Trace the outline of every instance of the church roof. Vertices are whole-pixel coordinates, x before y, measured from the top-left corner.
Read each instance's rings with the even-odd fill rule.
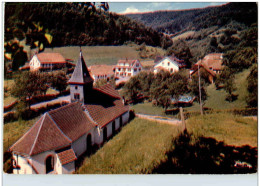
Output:
[[[92,83],[94,81],[92,77],[90,76],[87,66],[85,62],[81,51],[80,50],[80,55],[77,63],[73,73],[70,80],[68,81],[70,85],[71,84],[81,84]]]
[[[120,96],[118,92],[109,84],[108,84],[98,88],[92,90],[94,91],[90,94],[88,94],[88,96],[85,102],[84,108],[86,109],[92,118],[98,125],[102,127],[104,126],[118,117],[129,110],[129,106],[124,105],[123,101]]]
[[[46,113],[18,140],[10,149],[12,151],[17,152],[22,154],[33,155],[49,150],[53,150],[68,146],[74,141],[94,127],[96,125],[88,117],[84,112],[80,103],[72,103],[68,105],[59,108]]]

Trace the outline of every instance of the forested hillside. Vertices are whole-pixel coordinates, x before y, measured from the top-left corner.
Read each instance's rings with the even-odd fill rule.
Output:
[[[147,26],[151,27],[158,31],[167,33],[174,34],[188,30],[199,30],[215,26],[221,27],[227,24],[232,21],[235,21],[248,26],[257,21],[257,7],[256,3],[229,3],[225,5],[200,9],[195,9],[179,11],[158,11],[150,13],[127,14],[126,16],[138,21],[139,21]]]
[[[89,3],[76,3],[78,2],[70,3],[31,3],[11,3],[7,2],[5,5],[5,41],[10,41],[14,36],[20,40],[22,40],[26,35],[26,43],[34,47],[34,41],[41,39],[42,35],[38,34],[41,32],[50,34],[52,37],[51,45],[44,41],[44,45],[55,47],[55,46],[76,45],[119,45],[123,44],[127,41],[132,41],[138,44],[145,42],[148,45],[155,46],[159,46],[166,48],[172,44],[172,41],[168,38],[150,28],[146,28],[143,24],[140,24],[135,21],[124,16],[113,13],[89,6]]]

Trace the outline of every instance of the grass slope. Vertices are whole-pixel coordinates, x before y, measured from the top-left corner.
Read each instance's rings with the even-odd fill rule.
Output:
[[[162,107],[153,106],[151,102],[146,102],[137,104],[131,106],[132,109],[134,109],[135,113],[138,113],[152,115],[165,115],[164,110]]]
[[[159,165],[161,161],[165,160],[166,157],[165,152],[171,148],[171,142],[172,138],[178,135],[178,127],[166,124],[161,124],[154,122],[136,118],[128,124],[115,136],[93,155],[90,157],[85,159],[83,165],[78,169],[76,173],[83,174],[131,174],[150,173],[155,166]]]
[[[219,141],[224,141],[225,144],[232,145],[236,146],[249,145],[253,147],[257,147],[257,121],[250,118],[228,114],[222,113],[224,114],[210,114],[202,116],[194,116],[188,119],[186,123],[187,123],[187,131],[191,132],[197,136],[212,137]]]
[[[4,125],[3,130],[3,142],[4,140],[3,146],[3,150],[4,152],[8,150],[8,148],[12,145],[34,124],[38,119],[33,119],[28,121],[20,120],[15,122],[11,122]]]
[[[117,61],[120,59],[128,58],[129,59],[140,59],[139,55],[139,51],[136,50],[137,45],[129,46],[124,45],[120,46],[81,46],[83,54],[88,66],[93,65],[103,64],[112,65],[116,65]],[[76,62],[79,56],[79,46],[69,46],[67,47],[58,47],[51,49],[52,48],[47,48],[46,47],[45,52],[58,52],[62,54],[65,58],[72,59]],[[150,47],[146,47],[151,50],[151,48],[155,49],[159,52],[157,53],[163,54],[164,52],[161,48]]]

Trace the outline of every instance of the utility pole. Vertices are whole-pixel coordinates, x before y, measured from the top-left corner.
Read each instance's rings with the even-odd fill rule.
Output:
[[[201,90],[200,77],[200,73],[199,68],[200,64],[198,64],[198,73],[199,87],[199,92],[200,106],[200,110],[202,116],[203,114],[203,110],[201,96]]]

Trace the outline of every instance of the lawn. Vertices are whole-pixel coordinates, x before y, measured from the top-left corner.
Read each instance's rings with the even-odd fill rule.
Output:
[[[80,47],[82,48],[83,55],[88,66],[93,65],[103,64],[112,65],[116,65],[117,61],[120,59],[126,59],[124,58],[133,59],[140,59],[139,55],[139,51],[136,50],[137,45],[129,46],[123,45],[121,46],[84,46]],[[78,46],[68,46],[66,47],[56,47],[52,49],[51,48],[47,48],[46,47],[45,52],[58,52],[62,54],[65,58],[71,59],[75,61],[77,61],[77,60],[79,56],[79,50],[80,50]],[[158,52],[163,54],[164,52],[161,48],[156,48]],[[155,47],[148,47],[149,49],[151,48],[155,49]]]
[[[151,173],[151,172],[155,166],[159,165],[161,161],[165,160],[166,157],[165,152],[171,148],[171,142],[172,138],[178,135],[179,131],[178,127],[166,124],[162,124],[155,122],[135,118],[128,124],[115,136],[101,148],[93,155],[85,159],[82,166],[75,173],[82,174],[130,174]]]
[[[225,144],[232,145],[236,146],[249,145],[253,147],[257,147],[257,121],[250,118],[224,113],[218,114],[210,114],[202,116],[194,116],[188,119],[186,123],[187,123],[187,128],[189,132],[191,132],[197,136],[212,137],[219,141],[224,141]]]
[[[135,113],[139,113],[151,115],[156,115],[165,116],[164,109],[161,107],[153,106],[151,102],[146,102],[137,104],[131,106],[132,109],[134,109]]]
[[[8,88],[7,89],[7,92],[5,94],[3,104],[4,102],[4,106],[6,106],[10,104],[16,100],[18,98],[16,98],[12,96],[11,97],[10,90],[13,86],[14,84],[14,80],[10,79],[7,80],[4,80],[4,87]]]

